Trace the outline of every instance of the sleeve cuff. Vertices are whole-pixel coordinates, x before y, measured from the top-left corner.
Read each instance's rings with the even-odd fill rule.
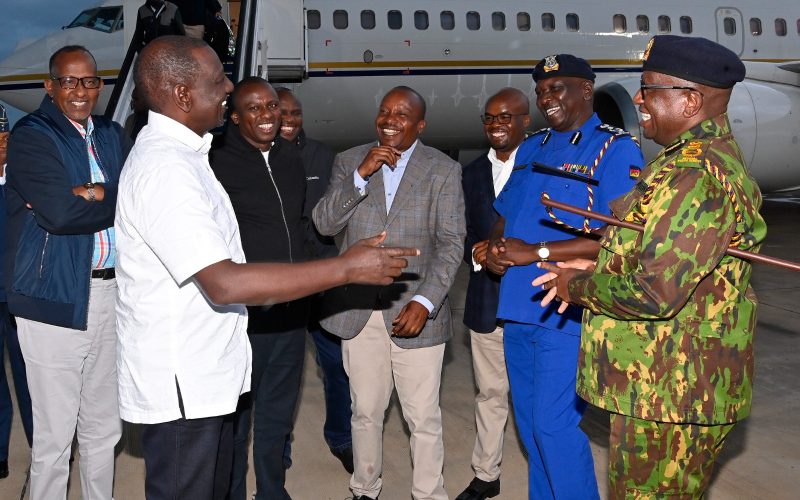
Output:
[[[357,169],[353,173],[354,179],[354,184],[355,188],[359,191],[359,194],[363,196],[365,193],[365,189],[369,181],[363,179],[359,174]]]
[[[421,295],[417,295],[413,296],[411,300],[416,301],[424,306],[428,311],[430,315],[434,311],[434,306],[428,299]]]
[[[475,260],[474,255],[475,249],[473,248],[471,252],[471,256],[473,269],[474,272],[478,272],[482,270],[482,265],[478,264]]]

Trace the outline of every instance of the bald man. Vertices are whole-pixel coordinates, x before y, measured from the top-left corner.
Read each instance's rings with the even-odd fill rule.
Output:
[[[400,255],[417,255],[416,249],[375,248],[385,240],[383,235],[355,245],[351,251],[333,259],[297,264],[245,263],[239,230],[230,200],[208,165],[208,153],[212,137],[207,131],[222,124],[229,93],[234,89],[214,51],[203,42],[189,37],[164,36],[145,46],[134,68],[134,79],[150,111],[148,123],[142,130],[121,176],[117,210],[119,255],[118,336],[119,405],[122,419],[143,424],[142,442],[146,471],[145,495],[149,498],[221,499],[227,492],[230,478],[230,455],[218,457],[221,439],[230,439],[230,429],[223,426],[223,416],[234,412],[240,395],[250,390],[251,352],[246,332],[247,316],[245,306],[281,303],[347,283],[389,284],[407,263]]]
[[[471,348],[475,381],[478,391],[475,400],[476,439],[471,462],[475,477],[466,489],[458,496],[456,500],[481,500],[499,495],[500,489],[500,478],[505,426],[508,414],[508,380],[503,349],[503,326],[496,319],[499,296],[499,277],[485,270],[488,244],[491,229],[498,217],[493,207],[496,196],[501,192],[513,169],[517,151],[531,122],[529,99],[522,91],[505,87],[488,99],[481,119],[485,136],[491,146],[488,152],[463,168],[462,181],[465,199],[467,232],[464,257],[471,270],[466,296],[464,322],[470,330]]]

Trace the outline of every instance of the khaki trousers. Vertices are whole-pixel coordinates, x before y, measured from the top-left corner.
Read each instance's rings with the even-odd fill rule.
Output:
[[[495,331],[488,333],[480,333],[470,330],[470,336],[474,376],[478,391],[475,399],[476,439],[471,464],[477,478],[488,482],[499,478],[505,430],[509,409],[508,401],[509,385],[506,369],[503,341],[503,327],[498,327]]]
[[[92,279],[89,305],[88,326],[86,331],[64,328],[22,318],[17,318],[19,342],[25,359],[28,383],[32,401],[34,435],[33,435],[30,500],[57,500],[66,498],[72,441],[77,429],[82,499],[87,500],[111,500],[114,474],[114,448],[121,435],[117,393],[115,302],[117,289],[115,280]]]
[[[445,345],[414,349],[403,349],[393,343],[385,326],[381,311],[373,311],[365,327],[355,338],[342,341],[343,365],[350,379],[353,416],[351,420],[355,471],[349,484],[354,494],[377,498],[382,486],[383,422],[393,389],[396,387],[404,418],[411,433],[410,443],[413,467],[411,495],[416,500],[447,500],[442,474],[444,454],[441,411],[439,404],[442,365]]]

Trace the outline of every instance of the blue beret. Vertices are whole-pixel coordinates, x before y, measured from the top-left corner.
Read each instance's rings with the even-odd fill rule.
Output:
[[[535,82],[549,78],[556,77],[576,77],[595,82],[595,74],[587,61],[581,58],[568,54],[559,54],[545,57],[536,65],[533,71],[533,78]]]
[[[745,78],[745,68],[739,57],[726,47],[705,38],[697,37],[685,37],[673,35],[657,35],[650,40],[643,55],[643,70],[661,73],[701,84],[718,88],[730,88]]]

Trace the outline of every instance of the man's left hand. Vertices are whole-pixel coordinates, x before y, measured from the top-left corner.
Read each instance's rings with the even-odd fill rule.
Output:
[[[531,264],[539,259],[537,252],[539,245],[531,245],[520,239],[511,237],[503,237],[497,247],[500,258],[506,261],[511,262],[516,266],[523,266]]]
[[[420,334],[427,320],[429,313],[425,306],[416,301],[410,300],[403,308],[398,315],[392,322],[393,328],[391,334],[398,337],[414,337]]]

